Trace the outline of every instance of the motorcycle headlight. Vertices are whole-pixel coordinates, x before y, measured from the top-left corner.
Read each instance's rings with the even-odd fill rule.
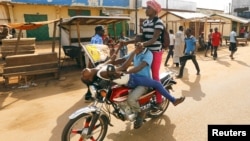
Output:
[[[107,91],[105,89],[101,89],[103,90],[100,90],[100,94],[102,97],[106,97],[107,95]]]

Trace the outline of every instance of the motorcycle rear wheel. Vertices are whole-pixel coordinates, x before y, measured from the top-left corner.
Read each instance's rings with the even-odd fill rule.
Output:
[[[153,110],[153,109],[149,111],[149,117],[153,118],[157,118],[164,114],[164,113],[167,109],[169,105],[170,101],[169,103],[169,100],[164,97],[163,96],[163,101],[160,105],[161,109],[157,110]]]
[[[90,135],[87,135],[87,133],[89,129],[89,126],[91,123],[94,115],[90,114],[82,113],[84,114],[81,114],[77,117],[73,119],[70,119],[68,123],[66,125],[63,131],[61,138],[62,141],[78,141],[82,140],[86,141],[89,140],[94,141],[92,140],[99,141],[103,141],[106,135],[108,127],[108,122],[104,116],[100,116],[95,125],[94,129]]]

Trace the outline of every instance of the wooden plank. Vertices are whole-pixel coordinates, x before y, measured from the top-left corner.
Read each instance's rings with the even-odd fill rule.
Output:
[[[18,46],[27,45],[34,45],[35,44],[36,46],[35,42],[31,41],[26,41],[28,42],[24,42],[18,43]],[[15,43],[14,45],[15,42],[6,42],[1,45],[3,46],[15,46]]]
[[[35,49],[35,45],[21,45],[23,46],[19,46],[18,50],[34,50]],[[11,46],[7,45],[9,46],[4,46],[0,47],[3,49],[1,51],[9,50],[14,52],[15,47],[13,46]]]
[[[42,63],[31,65],[24,65],[20,66],[4,67],[3,69],[3,73],[5,74],[9,73],[13,73],[27,71],[31,71],[40,70],[52,68],[58,68],[58,62],[56,61],[57,62],[52,62]]]
[[[18,53],[29,52],[35,52],[35,49],[24,50],[20,49],[21,50],[17,50]],[[3,53],[1,54],[9,53],[7,54],[11,54],[15,53],[11,50],[6,50],[1,52]],[[16,55],[21,55],[19,54],[18,54]]]
[[[9,82],[9,77],[16,76],[22,76],[35,75],[47,73],[54,73],[55,78],[58,78],[59,74],[59,66],[58,61],[57,54],[55,51],[54,53],[50,53],[32,54],[18,55],[8,56],[6,57],[5,64],[3,68],[3,73],[2,75],[5,80],[5,82],[6,86]]]
[[[58,61],[57,54],[58,53],[43,53],[39,54],[29,54],[21,55],[7,56],[5,62],[6,60],[6,67],[13,66],[27,65],[31,65],[36,64],[49,62],[54,61]]]
[[[13,38],[11,39],[3,39],[2,42],[2,47],[1,51],[2,55],[2,58],[5,58],[6,56],[13,55],[23,54],[27,53],[22,51],[24,50],[28,50],[27,54],[28,53],[34,53],[35,47],[36,46],[35,42],[35,38],[20,38],[16,39],[18,38]],[[29,52],[29,50],[32,50],[32,52]],[[5,52],[8,51],[8,53]]]
[[[245,38],[237,38],[237,40],[238,44],[243,42],[244,43],[247,45],[247,39]]]
[[[21,49],[17,50],[17,53],[28,52],[33,52],[34,55],[35,49],[28,49],[30,50],[24,49]],[[7,54],[11,54],[15,53],[11,50],[5,50],[1,52],[2,54],[9,53]],[[19,55],[21,54],[17,54],[15,55]]]
[[[35,38],[20,38],[18,45],[24,45],[35,44]],[[3,46],[7,45],[11,45],[15,47],[17,40],[17,38],[14,38],[10,39],[4,39],[2,40],[2,44]]]
[[[20,50],[22,51],[18,51],[18,55],[27,54],[34,54],[35,52],[35,50]],[[3,55],[6,59],[6,56],[13,56],[14,55],[13,51],[4,51],[3,53],[2,51],[2,57]]]
[[[51,69],[47,69],[32,71],[28,71],[24,72],[26,71],[22,72],[14,73],[3,74],[4,79],[5,78],[13,76],[23,76],[34,75],[48,73],[56,73],[60,70],[57,68],[53,68]]]

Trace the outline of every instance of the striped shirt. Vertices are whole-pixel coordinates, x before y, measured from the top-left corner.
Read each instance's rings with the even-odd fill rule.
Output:
[[[160,18],[156,18],[158,19],[154,22],[155,21],[151,20],[148,19],[143,22],[142,28],[144,40],[147,41],[153,38],[154,30],[157,29],[161,29],[159,30],[163,31],[164,27],[162,20]],[[161,37],[162,36],[159,36],[157,40],[158,41],[156,41],[151,45],[146,47],[150,50],[153,51],[160,51],[162,46]],[[163,33],[161,31],[161,34],[160,35]]]

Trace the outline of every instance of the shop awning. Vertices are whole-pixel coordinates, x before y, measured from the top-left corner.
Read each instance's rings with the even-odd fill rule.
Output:
[[[61,24],[62,25],[77,25],[75,24],[84,25],[106,25],[122,21],[130,20],[130,17],[114,16],[75,16],[67,19],[63,19],[63,20]]]
[[[10,23],[7,25],[11,28],[23,30],[30,30],[35,29],[47,24],[53,23],[58,21],[60,20],[53,20],[49,21],[45,21],[37,22],[23,23]]]

